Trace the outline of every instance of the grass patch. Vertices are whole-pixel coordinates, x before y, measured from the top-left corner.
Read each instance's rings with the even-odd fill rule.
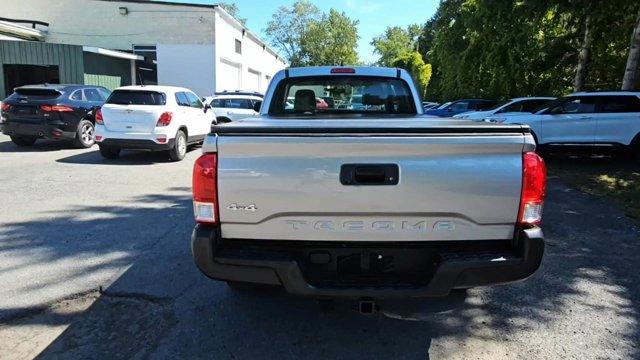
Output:
[[[545,159],[547,164],[549,176],[558,176],[563,182],[584,192],[609,199],[618,205],[629,217],[640,220],[640,165],[636,161],[627,159],[623,157],[599,156],[583,157],[564,157],[552,156]]]

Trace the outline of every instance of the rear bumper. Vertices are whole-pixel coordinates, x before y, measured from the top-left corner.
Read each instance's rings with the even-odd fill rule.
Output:
[[[95,130],[96,142],[99,146],[103,146],[124,149],[158,151],[170,150],[174,145],[175,139],[167,133],[167,129],[160,127],[161,131],[145,132],[119,132],[109,131],[104,125],[96,124]],[[159,143],[156,138],[163,138],[167,139],[167,143]]]
[[[192,235],[192,252],[196,265],[208,277],[219,280],[246,282],[273,285],[281,285],[291,294],[310,296],[349,297],[418,297],[445,296],[453,289],[465,288],[517,281],[527,278],[537,270],[541,262],[544,250],[542,229],[534,228],[519,231],[516,247],[502,241],[471,241],[451,243],[355,243],[300,242],[231,240],[221,239],[219,228],[197,225]]]
[[[104,146],[123,149],[141,150],[156,151],[162,151],[171,149],[174,145],[174,139],[170,139],[164,144],[160,144],[152,140],[144,139],[117,139],[109,138],[103,140],[99,142],[99,146]]]
[[[2,125],[2,132],[7,135],[14,136],[35,136],[50,139],[59,139],[70,140],[74,139],[76,135],[76,131],[66,131],[58,126],[56,125],[34,124],[27,123],[5,122]]]

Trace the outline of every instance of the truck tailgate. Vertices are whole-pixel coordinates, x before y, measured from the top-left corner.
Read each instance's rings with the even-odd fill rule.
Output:
[[[449,128],[446,132],[426,130],[414,131],[327,131],[308,133],[301,131],[276,132],[262,129],[261,133],[223,131],[217,135],[219,212],[222,238],[245,239],[332,241],[435,241],[512,239],[518,211],[522,173],[522,152],[526,142],[522,131],[459,131]],[[397,184],[377,185],[361,185],[343,184],[344,164],[357,166],[398,165]]]

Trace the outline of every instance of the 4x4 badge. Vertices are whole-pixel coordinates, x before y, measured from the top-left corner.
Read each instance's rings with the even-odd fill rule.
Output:
[[[234,211],[238,211],[240,210],[245,211],[249,211],[254,212],[258,210],[255,204],[252,204],[244,206],[234,203],[227,206],[227,209]]]

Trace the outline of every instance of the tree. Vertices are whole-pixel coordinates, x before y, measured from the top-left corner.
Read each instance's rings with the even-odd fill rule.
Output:
[[[420,53],[416,51],[412,51],[404,54],[397,58],[392,62],[392,66],[405,69],[410,73],[420,92],[423,96],[425,95],[432,73],[431,65],[425,63]]]
[[[463,97],[482,97],[503,98],[532,95],[563,95],[573,91],[576,80],[581,89],[603,89],[620,88],[620,76],[624,71],[629,48],[628,32],[621,29],[632,29],[637,22],[640,2],[624,0],[557,0],[552,2],[544,0],[510,1],[482,0],[442,0],[434,17],[427,21],[418,40],[418,48],[426,62],[432,64],[432,77],[429,83],[428,98],[440,101]]]
[[[310,66],[329,65],[353,65],[358,64],[358,56],[356,50],[359,37],[357,28],[358,24],[358,20],[352,20],[343,13],[331,8],[328,14],[323,14],[320,20],[311,20],[307,29],[303,34],[301,39],[300,46],[302,57],[306,65]]]
[[[290,7],[284,6],[280,6],[267,24],[265,32],[272,45],[277,49],[282,52],[291,66],[301,66],[305,64],[301,47],[302,38],[307,31],[312,21],[316,21],[320,19],[322,15],[321,11],[314,5],[305,0],[298,0]]]
[[[418,38],[420,34],[420,29],[418,25],[411,25],[406,29],[402,28],[398,26],[388,27],[383,34],[374,38],[371,42],[371,44],[374,48],[374,52],[380,55],[380,58],[377,63],[382,66],[392,66],[393,61],[399,57],[413,50],[415,50]]]
[[[575,91],[582,91],[584,87],[588,72],[588,68],[591,56],[591,45],[593,36],[591,26],[591,14],[587,13],[585,20],[584,29],[584,36],[579,55],[578,60],[578,64],[576,70],[576,74],[574,84]]]
[[[628,55],[625,71],[622,84],[622,90],[631,90],[640,87],[640,10],[639,10],[634,29],[631,38]]]
[[[237,20],[244,25],[246,25],[247,18],[240,18],[239,15],[239,8],[235,3],[231,2],[217,2],[217,5],[221,7],[228,13]]]

